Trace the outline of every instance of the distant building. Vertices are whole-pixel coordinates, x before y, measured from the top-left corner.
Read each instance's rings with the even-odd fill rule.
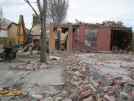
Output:
[[[50,38],[49,39],[50,44],[50,48],[55,49],[56,47],[56,42],[58,42],[56,38],[57,36],[57,28],[61,28],[62,31],[59,33],[64,33],[64,30],[67,30],[68,34],[67,38],[66,39],[67,49],[70,50],[90,51],[106,51],[121,50],[128,50],[131,46],[132,48],[132,29],[133,28],[124,26],[122,22],[120,22],[106,21],[101,24],[95,24],[85,23],[79,22],[75,24],[69,24],[71,23],[66,24],[58,25],[53,26],[53,28],[49,27],[47,27],[47,31],[48,29],[50,33],[49,34]],[[40,21],[36,18],[38,17],[33,17],[33,27],[31,33],[33,37],[33,41],[36,40],[40,40],[37,42],[40,42],[41,30],[39,22]],[[62,35],[59,37],[62,38]],[[62,39],[57,38],[60,40]],[[56,31],[55,29],[56,27]]]
[[[67,45],[69,50],[76,50],[88,52],[89,51],[112,51],[117,49],[118,50],[128,50],[132,45],[132,28],[124,26],[123,27],[120,23],[118,24],[113,23],[109,22],[111,23],[101,24],[90,24],[86,23],[72,24],[68,24],[60,25],[62,29],[69,29],[68,32],[68,41]],[[52,36],[50,33],[50,41]],[[53,37],[53,41],[50,42],[56,41],[55,40]],[[71,31],[70,29],[71,27]]]
[[[34,26],[33,27],[31,31],[32,36],[33,40],[34,40],[38,39],[39,41],[41,33],[41,28],[40,24],[38,24]]]
[[[73,28],[74,30],[72,34],[72,48],[75,49],[86,49],[98,51],[111,51],[115,49],[116,48],[118,50],[126,50],[131,46],[132,38],[132,28],[127,27],[123,26],[111,25],[95,24],[80,24],[78,25],[73,25]]]
[[[24,44],[26,43],[27,39],[27,28],[26,30],[23,17],[21,14],[19,21],[19,23],[17,24],[5,18],[2,19],[0,23],[0,36],[1,38],[5,37],[11,40],[12,40],[17,44],[25,45]]]
[[[8,34],[7,27],[10,25],[11,21],[5,18],[1,17],[0,22],[0,38],[1,38],[5,37],[3,38],[8,37]]]
[[[15,41],[16,44],[21,44],[22,46],[25,42],[25,37],[28,37],[24,35],[26,34],[23,33],[27,33],[23,31],[23,27],[18,24],[14,23],[11,23],[8,27],[7,29],[8,33],[8,38]]]
[[[15,23],[11,23],[7,28],[8,34],[8,38],[14,40],[16,44],[17,43],[19,42],[17,42],[18,38],[18,34],[17,36],[18,32],[18,25]]]
[[[0,38],[7,38],[8,37],[8,33],[7,30],[3,29],[0,29]]]
[[[37,24],[33,26],[31,30],[31,32],[33,43],[40,43],[41,32],[41,28],[40,24]],[[49,27],[47,27],[47,40],[49,36]]]
[[[7,43],[6,42],[7,37],[8,39],[8,32],[7,28],[11,22],[11,21],[7,19],[2,17],[2,15],[1,13],[0,20],[0,47],[3,47],[3,44]]]

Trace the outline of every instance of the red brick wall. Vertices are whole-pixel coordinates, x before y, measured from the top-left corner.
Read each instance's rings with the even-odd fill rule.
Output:
[[[77,32],[73,32],[72,35],[72,48],[77,48]]]
[[[84,25],[80,25],[80,43],[83,44],[84,44],[85,38],[85,34],[86,26]]]
[[[79,49],[83,47],[84,45],[85,38],[85,34],[86,26],[84,25],[80,25],[78,29],[76,29],[80,31],[73,32],[72,35],[72,45],[73,49]]]
[[[97,51],[111,51],[111,29],[109,28],[100,28],[98,29],[97,40]]]
[[[96,49],[98,51],[111,51],[111,29],[106,27],[103,27],[95,29],[97,30],[97,34]],[[75,32],[76,33],[71,33],[73,34],[72,37],[73,41],[72,39],[72,45],[73,49],[80,49],[78,50],[84,49],[85,45],[85,35],[87,28],[89,32],[91,29],[88,27],[84,25],[80,25],[79,29],[79,33]],[[79,36],[79,40],[77,40],[78,38]]]

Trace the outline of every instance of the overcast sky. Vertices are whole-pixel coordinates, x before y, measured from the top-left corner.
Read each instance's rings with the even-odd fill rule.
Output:
[[[101,22],[105,20],[109,20],[122,21],[125,23],[123,24],[130,26],[134,28],[134,10],[133,3],[134,5],[134,0],[69,0],[69,7],[68,14],[66,20],[70,22],[74,22],[76,19],[85,22],[90,22],[92,23]],[[32,22],[32,16],[33,12],[30,7],[26,4],[25,4],[23,0],[0,0],[0,8],[2,5],[4,16],[5,17],[13,21],[17,22],[18,21],[18,17],[21,13],[22,14],[24,15],[24,19],[27,27],[30,27]],[[33,4],[36,8],[36,4],[34,3]],[[31,0],[32,2],[36,0]]]

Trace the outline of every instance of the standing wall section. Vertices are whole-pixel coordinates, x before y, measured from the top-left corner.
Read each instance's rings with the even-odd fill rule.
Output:
[[[111,28],[107,27],[101,27],[98,29],[97,38],[97,51],[111,51]]]

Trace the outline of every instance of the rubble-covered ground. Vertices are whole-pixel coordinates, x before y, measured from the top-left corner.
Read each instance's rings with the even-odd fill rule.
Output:
[[[64,93],[63,88],[64,90],[64,80],[63,76],[64,68],[60,63],[59,65],[60,57],[54,56],[50,56],[48,63],[49,64],[42,63],[44,64],[39,63],[39,56],[19,55],[15,61],[14,59],[11,63],[5,62],[1,62],[0,65],[0,101],[37,101],[40,99],[42,99],[44,101],[44,97],[45,97],[45,101],[52,101],[50,100],[54,98],[56,99],[60,99],[59,96],[61,96],[62,91]],[[23,95],[17,96],[6,96],[1,94],[1,90],[3,90],[4,93],[5,88],[8,89],[21,89]]]
[[[80,58],[81,63],[87,63],[90,69],[90,81],[98,90],[96,91],[100,93],[97,93],[103,95],[104,99],[108,99],[105,101],[134,101],[134,57],[133,55],[123,54],[111,54],[95,53],[97,54],[91,53],[93,54],[81,54],[77,56]]]
[[[126,54],[114,54],[94,53],[90,53],[86,54],[82,53],[72,53],[74,54],[63,52],[57,52],[49,57],[48,64],[43,64],[39,63],[39,56],[37,55],[29,56],[28,54],[18,55],[17,59],[11,63],[0,63],[0,90],[4,88],[21,89],[23,95],[19,96],[0,96],[1,101],[39,101],[37,100],[44,101],[134,101],[134,56]]]
[[[93,67],[90,69],[94,71],[92,72],[96,72],[104,76],[106,76],[107,79],[110,79],[118,77],[122,77],[122,79],[127,80],[132,80],[133,76],[132,78],[132,75],[129,75],[133,72],[134,68],[134,57],[133,55],[117,54],[101,54],[97,53],[99,54],[85,54],[79,55],[80,58],[82,62],[87,63],[91,66]]]

